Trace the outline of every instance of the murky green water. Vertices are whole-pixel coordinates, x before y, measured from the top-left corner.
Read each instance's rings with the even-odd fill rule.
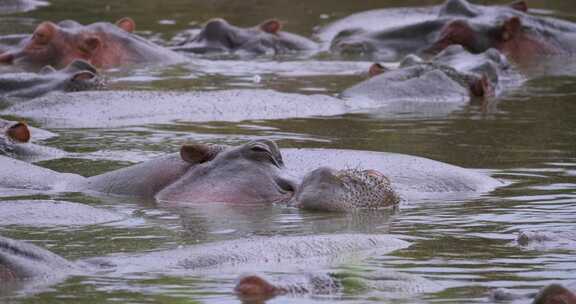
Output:
[[[125,220],[86,227],[56,226],[41,228],[0,225],[0,233],[7,237],[31,241],[73,260],[119,252],[139,252],[170,248],[182,245],[255,236],[358,232],[398,234],[415,238],[412,246],[389,255],[375,255],[365,260],[327,266],[322,270],[356,274],[379,270],[390,270],[430,279],[442,287],[432,292],[401,294],[375,290],[366,290],[325,297],[278,297],[269,303],[371,302],[413,303],[417,302],[460,303],[486,302],[490,288],[501,287],[532,291],[550,282],[570,282],[576,280],[575,248],[538,248],[517,246],[512,242],[521,230],[558,231],[576,231],[576,72],[569,68],[558,76],[539,76],[526,82],[487,106],[475,102],[447,113],[390,115],[385,113],[353,114],[340,116],[231,123],[180,123],[106,129],[51,129],[60,136],[40,143],[76,154],[40,163],[56,170],[93,175],[176,150],[182,142],[192,141],[238,144],[257,137],[275,139],[281,147],[322,147],[394,152],[421,156],[461,166],[481,169],[513,183],[480,198],[468,201],[440,201],[406,202],[396,211],[342,215],[304,212],[277,206],[242,207],[216,206],[172,209],[157,207],[154,203],[110,198],[96,198],[78,194],[45,194],[40,197],[78,202],[110,208],[126,215]],[[173,0],[87,1],[53,0],[51,5],[31,12],[0,17],[0,34],[29,33],[40,20],[73,19],[84,23],[130,16],[137,21],[139,31],[145,36],[167,38],[190,25],[214,17],[223,17],[242,25],[252,25],[273,16],[287,21],[286,29],[305,34],[312,33],[314,27],[358,11],[389,6],[435,4],[439,1],[193,1]],[[370,63],[335,63],[341,71],[349,67],[352,72],[337,76],[315,75],[311,70],[294,73],[293,68],[328,69],[331,62],[290,63],[283,72],[278,70],[280,64],[261,58],[262,70],[247,68],[242,61],[202,62],[195,71],[187,67],[136,71],[132,74],[119,73],[115,86],[142,89],[212,90],[226,88],[269,88],[286,92],[334,94],[362,79],[357,73]],[[122,278],[93,275],[75,276],[53,286],[7,295],[3,298],[18,303],[222,303],[238,301],[232,291],[236,277],[229,274],[192,274],[184,277],[144,275]],[[548,10],[567,19],[576,20],[576,3],[559,1],[529,1],[532,6]],[[260,82],[253,81],[256,73],[262,78]],[[286,271],[270,269],[269,274]]]

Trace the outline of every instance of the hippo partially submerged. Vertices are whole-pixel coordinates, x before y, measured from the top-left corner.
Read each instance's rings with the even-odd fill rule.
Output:
[[[222,19],[212,19],[205,24],[200,32],[190,37],[176,37],[177,41],[172,49],[178,51],[190,52],[198,54],[215,53],[223,53],[272,54],[272,55],[283,54],[294,52],[313,51],[317,49],[317,44],[311,40],[298,35],[283,31],[281,23],[277,20],[273,19],[265,21],[255,27],[243,28],[232,25]]]
[[[257,140],[237,147],[203,144],[184,145],[179,154],[173,154],[136,165],[88,178],[73,174],[64,174],[7,158],[0,158],[0,163],[5,169],[0,176],[0,185],[8,188],[68,191],[81,191],[152,198],[164,204],[195,204],[216,202],[242,204],[250,203],[269,204],[275,203],[292,205],[307,209],[333,211],[386,208],[396,205],[399,201],[398,196],[407,199],[459,194],[466,195],[488,191],[503,184],[499,181],[472,171],[417,157],[382,153],[339,150],[285,150],[281,153],[276,144],[268,140]],[[330,167],[335,169],[322,168],[309,173],[313,168]],[[351,165],[369,170],[351,169]]]
[[[411,20],[410,15],[423,15],[413,21],[389,26],[389,22],[383,22],[382,20],[388,21],[387,10],[356,14],[327,26],[324,32],[334,32],[334,29],[340,29],[334,37],[329,37],[331,41],[330,49],[334,52],[347,55],[358,55],[382,61],[394,61],[408,54],[423,54],[439,38],[444,28],[453,21],[463,19],[472,19],[488,24],[495,23],[499,16],[506,14],[521,14],[527,10],[526,4],[522,1],[516,1],[507,6],[490,6],[476,5],[469,3],[465,0],[447,0],[443,5],[427,8],[421,12],[413,8],[405,8],[403,19]],[[375,27],[380,29],[367,28],[362,24],[372,24],[368,18],[379,18]],[[351,25],[357,23],[358,28]],[[402,15],[398,11],[396,15]]]
[[[13,122],[0,119],[0,154],[4,155],[13,151],[15,144],[22,143],[27,143],[30,139],[30,131],[26,123],[22,122]]]
[[[0,96],[7,98],[35,98],[53,91],[70,92],[101,89],[105,87],[105,82],[103,77],[99,73],[94,66],[83,60],[75,60],[62,70],[56,70],[50,66],[46,66],[41,69],[39,73],[17,73],[0,75]]]
[[[472,97],[490,97],[496,95],[500,90],[502,77],[509,69],[508,61],[497,50],[491,49],[482,54],[476,55],[469,53],[460,46],[451,46],[427,62],[414,55],[405,57],[398,69],[392,70],[383,69],[381,65],[374,65],[370,70],[371,78],[356,85],[344,91],[341,96],[345,98],[364,97],[377,101],[412,101],[435,102],[448,102],[467,101]]]
[[[115,24],[101,22],[88,25],[83,25],[71,20],[62,21],[57,24],[50,22],[44,22],[39,25],[29,39],[23,41],[13,49],[0,54],[0,63],[11,64],[16,64],[28,70],[38,70],[47,65],[60,69],[78,59],[82,59],[99,68],[109,68],[142,63],[161,63],[178,62],[186,60],[176,53],[148,41],[134,34],[135,24],[131,18],[122,18]]]

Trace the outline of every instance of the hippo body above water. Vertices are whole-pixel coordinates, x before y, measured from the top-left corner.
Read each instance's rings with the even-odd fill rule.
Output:
[[[473,96],[482,97],[495,95],[500,91],[502,76],[508,72],[510,66],[505,58],[496,50],[492,49],[478,55],[471,54],[459,46],[452,46],[428,61],[424,61],[416,56],[407,56],[397,69],[378,72],[371,68],[372,73],[380,73],[367,80],[347,89],[340,95],[345,98],[364,97],[380,102],[389,101],[454,102],[468,101]]]
[[[302,36],[282,31],[280,22],[276,20],[268,20],[254,27],[248,28],[241,28],[230,24],[226,21],[222,19],[214,19],[207,22],[198,34],[196,34],[191,37],[176,37],[175,45],[172,49],[178,51],[188,52],[197,54],[220,53],[241,53],[261,55],[266,54],[279,55],[294,52],[315,51],[318,47],[315,42]]]
[[[180,62],[186,60],[178,54],[148,41],[132,33],[135,28],[135,24],[130,18],[123,18],[116,23],[116,25],[103,22],[91,24],[85,26],[71,20],[62,21],[57,24],[50,22],[41,23],[30,37],[21,42],[17,47],[0,54],[0,63],[15,64],[29,70],[35,71],[45,66],[49,65],[57,69],[63,68],[77,59],[82,59],[99,68],[109,68],[142,63],[150,63],[154,64]]]
[[[39,73],[22,73],[6,74],[0,75],[0,97],[11,98],[34,98],[55,91],[69,92],[100,89],[105,86],[103,78],[99,74],[97,70],[89,63],[83,60],[75,60],[65,68],[61,70],[56,70],[48,66],[44,67]]]
[[[477,195],[503,185],[500,181],[474,171],[418,157],[385,153],[339,150],[310,150],[286,149],[281,152],[272,141],[258,140],[236,147],[200,144],[183,146],[179,155],[170,155],[100,175],[88,178],[73,174],[63,174],[16,160],[0,157],[0,163],[5,170],[0,177],[0,186],[8,188],[59,191],[82,191],[153,198],[164,204],[196,204],[216,202],[233,203],[286,204],[308,209],[331,211],[386,208],[398,204],[399,198],[411,200]]]

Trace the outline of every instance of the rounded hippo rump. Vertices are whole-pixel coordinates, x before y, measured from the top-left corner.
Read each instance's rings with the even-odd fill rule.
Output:
[[[282,24],[277,20],[273,19],[265,21],[255,27],[243,28],[229,24],[226,20],[218,18],[210,20],[203,26],[199,33],[195,34],[191,37],[175,37],[178,42],[174,42],[173,50],[200,54],[229,52],[234,53],[261,54],[284,54],[292,52],[302,52],[306,51],[311,52],[318,48],[316,43],[309,39],[289,32],[282,31]]]
[[[87,25],[83,25],[71,20],[62,21],[57,24],[50,22],[44,22],[39,25],[29,39],[22,41],[19,46],[0,54],[0,63],[11,64],[16,64],[28,70],[38,70],[47,65],[58,69],[63,68],[77,59],[82,59],[99,68],[108,68],[141,63],[160,63],[180,62],[186,60],[176,53],[148,41],[134,34],[135,24],[131,18],[122,18],[115,24],[103,22]]]
[[[54,91],[70,92],[101,89],[105,87],[105,83],[104,79],[99,73],[96,68],[86,61],[82,60],[76,60],[61,70],[56,70],[50,66],[46,66],[41,69],[39,73],[16,73],[4,74],[0,76],[0,96],[7,98],[35,98]]]
[[[275,119],[293,117],[304,117],[320,115],[339,115],[350,111],[345,103],[336,98],[317,94],[310,95],[282,93],[270,90],[225,90],[223,91],[191,92],[115,91],[91,91],[62,94],[57,93],[34,99],[13,104],[0,113],[8,115],[17,115],[39,123],[44,127],[65,128],[114,127],[173,122],[177,120],[199,122],[206,121],[238,121],[260,119]]]

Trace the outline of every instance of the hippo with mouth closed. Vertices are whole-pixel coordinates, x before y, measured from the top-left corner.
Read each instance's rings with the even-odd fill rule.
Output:
[[[0,164],[5,169],[0,175],[0,186],[12,188],[41,189],[53,189],[61,191],[82,191],[153,198],[162,203],[280,203],[318,210],[334,210],[387,208],[398,203],[398,195],[417,198],[422,194],[426,196],[460,193],[464,195],[492,190],[503,183],[497,180],[469,170],[417,157],[373,152],[317,150],[305,151],[288,149],[281,153],[276,144],[268,140],[256,140],[237,147],[203,144],[183,145],[179,154],[172,154],[118,170],[88,178],[73,174],[64,174],[15,160],[0,157]],[[369,170],[341,168],[352,161],[358,167],[373,168]],[[310,169],[322,166],[332,167],[336,170],[324,168],[309,173]],[[288,156],[290,161],[286,168],[283,154]],[[317,193],[326,193],[325,197],[319,198]],[[301,186],[293,180],[302,180]],[[320,198],[320,203],[314,201]]]
[[[442,31],[447,25],[456,20],[475,20],[488,24],[495,23],[498,17],[503,14],[521,14],[527,10],[526,2],[520,1],[514,2],[507,6],[491,6],[475,5],[463,0],[448,0],[442,5],[431,8],[427,17],[417,21],[396,26],[375,30],[364,28],[351,28],[343,29],[332,38],[330,48],[332,52],[349,56],[363,56],[382,61],[394,61],[408,54],[423,54],[440,36]],[[343,20],[338,23],[346,24]],[[362,20],[359,15],[358,20]]]
[[[401,63],[398,69],[392,70],[387,70],[378,64],[373,65],[369,71],[371,78],[343,91],[341,97],[348,98],[361,96],[377,101],[425,101],[444,102],[467,101],[472,97],[490,97],[496,95],[500,90],[501,77],[508,72],[510,65],[503,55],[495,49],[491,49],[481,54],[476,55],[468,52],[461,46],[451,46],[430,60],[425,61],[414,55],[407,56]]]
[[[317,44],[311,40],[302,36],[283,31],[281,23],[277,20],[273,19],[265,21],[255,27],[245,28],[238,27],[230,24],[225,19],[212,19],[205,24],[200,32],[192,37],[175,38],[180,41],[175,43],[173,50],[200,54],[229,52],[234,53],[241,52],[251,54],[284,54],[293,52],[312,51],[317,49]]]
[[[44,22],[37,26],[33,34],[11,50],[0,54],[0,63],[18,65],[28,70],[38,70],[48,65],[58,69],[63,68],[78,59],[84,60],[99,68],[109,68],[142,63],[164,63],[185,61],[185,59],[178,54],[146,40],[134,34],[135,24],[131,18],[122,18],[115,24],[103,22],[87,25],[83,25],[71,20],[62,21],[57,24],[50,22]]]
[[[13,73],[0,75],[0,96],[4,97],[29,98],[35,98],[54,91],[70,92],[101,89],[105,87],[105,82],[94,66],[83,60],[75,60],[62,70],[56,70],[50,66],[46,66],[37,73]]]

